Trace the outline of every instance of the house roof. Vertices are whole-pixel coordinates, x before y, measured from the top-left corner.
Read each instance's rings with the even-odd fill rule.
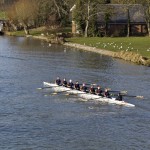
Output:
[[[106,4],[104,5],[98,6],[98,12],[99,12],[97,16],[97,19],[98,23],[104,22],[105,20],[105,16],[106,8],[111,9],[112,14],[111,15],[109,23],[115,24],[116,23],[124,24],[127,23],[128,17],[127,9],[129,9],[130,23],[145,23],[144,13],[144,9],[142,5],[140,4],[128,4],[130,5],[124,4]],[[76,5],[74,4],[72,8],[71,7],[70,12],[72,12],[76,9]]]
[[[106,6],[110,6],[112,10],[112,14],[109,22],[114,23],[126,23],[128,19],[128,16],[127,9],[129,9],[130,18],[130,22],[139,23],[139,22],[141,23],[145,23],[144,13],[142,5],[138,4],[133,5],[129,4],[131,5],[115,4],[109,4]],[[98,22],[104,22],[104,17],[105,12],[98,14]]]

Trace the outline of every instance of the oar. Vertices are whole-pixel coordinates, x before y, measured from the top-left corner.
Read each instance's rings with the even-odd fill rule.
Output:
[[[37,90],[40,90],[49,88],[58,87],[56,86],[49,86],[51,87],[47,87],[37,88]]]
[[[132,97],[140,99],[144,99],[144,96],[140,96],[130,95],[123,95],[121,96]]]
[[[53,95],[54,95],[65,92],[69,91],[71,90],[65,90],[63,91],[51,93]]]
[[[85,85],[98,85],[95,83],[85,83]],[[84,84],[80,84],[78,85],[82,85]]]
[[[114,93],[112,92],[116,93],[115,92],[123,94],[127,94],[127,91],[123,91],[115,90],[111,90],[111,88],[106,88],[108,91]]]
[[[112,90],[108,91],[110,92],[114,93],[112,92],[117,93],[115,92],[123,94],[127,94],[127,91],[110,91]]]

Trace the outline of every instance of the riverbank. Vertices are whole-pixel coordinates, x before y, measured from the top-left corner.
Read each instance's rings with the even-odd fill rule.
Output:
[[[93,47],[79,44],[75,43],[71,43],[67,42],[63,44],[66,46],[73,47],[79,49],[81,49],[85,51],[95,52],[96,53],[109,56],[116,58],[123,59],[127,61],[130,61],[137,64],[141,65],[150,66],[150,59],[147,58],[142,56],[139,54],[132,52],[123,51],[117,52],[110,51],[106,50]]]
[[[143,56],[138,53],[130,51],[123,51],[125,50],[118,51],[116,52],[104,49],[98,48],[92,46],[88,46],[84,44],[84,45],[76,43],[68,42],[64,42],[64,39],[58,38],[54,39],[50,39],[49,37],[44,36],[40,35],[42,36],[33,36],[31,37],[47,41],[48,42],[58,44],[62,44],[66,46],[72,47],[86,51],[97,53],[99,54],[108,56],[116,58],[121,59],[135,63],[139,65],[142,65],[150,67],[150,59]]]
[[[149,66],[150,68],[150,59],[149,55],[150,51],[148,40],[149,42],[149,38],[105,38],[80,38],[82,37],[74,38],[67,38],[67,41],[65,42],[64,38],[61,34],[58,36],[52,36],[48,36],[44,34],[39,34],[41,35],[30,35],[25,37],[29,37],[36,38],[42,40],[43,40],[50,43],[58,44],[62,44],[66,46],[77,48],[86,51],[94,52],[103,55],[105,55],[116,58],[121,59],[135,63],[140,65]],[[7,33],[7,35],[11,35],[13,34]],[[148,47],[143,47],[143,46],[147,46]],[[147,50],[142,50],[145,49]]]

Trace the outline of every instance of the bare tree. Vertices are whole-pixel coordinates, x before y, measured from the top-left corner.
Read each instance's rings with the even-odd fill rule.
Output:
[[[107,14],[111,12],[105,9],[109,8],[104,4],[108,2],[104,0],[77,0],[76,3],[76,7],[74,15],[74,18],[78,25],[83,30],[85,38],[86,37],[89,35],[88,31],[89,33],[89,28],[92,23],[94,24],[93,20],[96,24],[97,22],[97,18],[98,14],[101,14],[102,13],[106,15],[105,22],[106,20],[105,24],[106,23],[108,19],[110,14],[109,15]]]
[[[150,36],[150,0],[142,0],[142,2],[140,0],[141,5],[142,3],[144,13],[144,16],[147,26],[149,38]]]
[[[15,4],[11,6],[9,10],[7,12],[8,17],[11,22],[11,24],[19,24],[23,26],[25,33],[25,34],[29,34],[29,25],[33,24],[33,23],[37,16],[37,5],[36,0],[19,0],[19,1],[15,3]]]
[[[61,26],[64,20],[65,21],[67,18],[69,14],[70,4],[69,5],[69,0],[39,0],[38,5],[39,3],[39,10],[38,19],[42,21],[44,24],[48,24],[53,22],[57,24],[59,23]],[[55,21],[54,19],[55,17]]]
[[[133,5],[134,4],[136,3],[136,0],[113,0],[113,3],[118,4],[124,4],[124,6],[122,6],[122,10],[127,14],[127,37],[131,36],[130,35],[130,19],[131,21],[130,16],[130,9]]]
[[[101,12],[98,11],[98,7],[102,8],[101,7],[104,5],[100,5],[105,3],[104,0],[77,0],[76,5],[75,13],[75,17],[74,17],[78,25],[78,26],[82,26],[83,29],[84,27],[84,36],[87,37],[88,35],[89,28],[91,20],[95,17]],[[100,10],[103,11],[103,10],[104,9]]]

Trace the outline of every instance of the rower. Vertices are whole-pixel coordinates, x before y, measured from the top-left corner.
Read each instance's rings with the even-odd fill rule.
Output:
[[[64,87],[67,87],[67,82],[65,78],[64,77],[62,84]]]
[[[76,90],[80,90],[80,86],[78,81],[77,80],[74,86],[74,87]]]
[[[55,84],[60,85],[61,85],[61,81],[59,77],[57,77],[56,81],[55,79]]]
[[[73,83],[71,79],[70,79],[68,84],[67,87],[73,89],[74,84]]]
[[[85,84],[86,83],[83,83],[80,90],[84,92],[87,92],[87,88]]]
[[[107,90],[109,89],[105,89],[104,96],[104,97],[111,98],[110,95],[109,91]]]
[[[103,96],[103,92],[100,86],[98,86],[96,90],[96,95],[101,96]]]
[[[116,100],[121,101],[123,100],[123,98],[121,94],[122,93],[118,93],[117,98],[116,96]]]
[[[92,94],[95,94],[95,89],[93,85],[89,88],[91,89],[88,91]]]

